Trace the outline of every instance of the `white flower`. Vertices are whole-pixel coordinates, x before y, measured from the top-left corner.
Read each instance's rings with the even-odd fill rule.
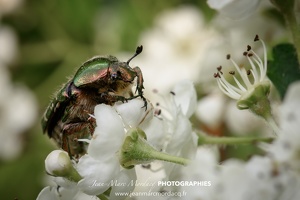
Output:
[[[216,32],[213,39],[202,54],[203,58],[199,64],[201,67],[200,75],[198,81],[205,84],[205,88],[208,88],[206,91],[211,91],[208,87],[208,83],[212,82],[212,77],[207,74],[214,74],[214,68],[211,66],[217,66],[224,61],[224,57],[229,51],[231,55],[235,60],[238,65],[242,64],[244,61],[241,59],[243,58],[240,54],[243,48],[240,48],[246,46],[249,42],[244,38],[250,38],[257,34],[262,38],[264,38],[265,43],[270,43],[274,41],[281,40],[286,37],[286,30],[276,21],[269,18],[264,15],[264,11],[275,7],[268,1],[264,1],[260,3],[262,4],[254,15],[245,19],[240,20],[232,20],[220,15],[215,16],[212,20],[210,24],[210,28],[214,28]],[[229,1],[222,1],[222,0],[217,3],[222,4],[222,2],[226,3]],[[249,3],[254,2],[250,0]],[[229,67],[227,71],[230,71]],[[231,51],[234,49],[236,51]],[[243,0],[240,2],[244,2]]]
[[[263,48],[264,55],[263,60],[252,50],[251,46],[247,45],[247,51],[244,52],[244,56],[246,56],[250,64],[251,69],[247,70],[244,68],[240,68],[236,62],[232,59],[230,55],[227,55],[227,59],[231,61],[237,71],[231,71],[229,72],[232,76],[236,84],[234,85],[228,82],[225,78],[222,71],[222,66],[218,67],[218,71],[219,72],[215,73],[219,87],[223,92],[225,94],[234,99],[239,100],[247,98],[251,92],[252,93],[255,88],[260,85],[267,85],[270,83],[266,80],[267,64],[267,54],[265,45],[263,41],[256,36],[254,41],[261,41]],[[242,81],[241,83],[236,77],[236,73],[238,74]],[[253,79],[252,82],[249,77],[251,74]]]
[[[206,186],[183,186],[179,188],[181,192],[185,191],[187,196],[185,198],[193,200],[193,199],[210,200],[214,193],[214,187],[218,182],[218,173],[217,168],[218,160],[216,152],[213,148],[205,147],[198,148],[195,160],[194,160],[186,167],[181,169],[182,176],[180,180],[187,181],[198,181],[208,185]]]
[[[80,158],[77,168],[78,172],[84,177],[78,184],[78,187],[86,193],[94,195],[103,193],[110,187],[109,183],[113,180],[117,180],[121,179],[122,183],[126,183],[127,191],[133,190],[134,186],[129,184],[129,182],[136,179],[136,174],[134,169],[129,170],[121,168],[119,161],[118,152],[120,149],[124,139],[126,131],[126,128],[133,127],[137,127],[142,123],[147,123],[146,117],[150,111],[143,108],[144,102],[139,99],[135,99],[123,104],[117,105],[113,107],[101,104],[95,107],[95,116],[97,124],[93,137],[88,148],[88,154]],[[121,187],[113,186],[112,191],[124,190],[125,186]],[[104,184],[101,186],[91,187],[95,182]],[[148,110],[152,106],[148,105]]]
[[[208,0],[207,2],[210,7],[219,11],[221,14],[233,19],[241,19],[245,18],[249,16],[255,11],[258,6],[260,2],[260,0],[213,0]]]
[[[212,92],[212,93],[200,99],[198,103],[196,113],[195,113],[198,119],[203,123],[210,128],[215,128],[219,126],[222,122],[223,119],[224,121],[224,113],[226,102],[226,100],[223,94],[222,96],[220,92]]]
[[[280,109],[279,116],[280,126],[281,130],[279,135],[277,139],[275,140],[273,144],[269,145],[267,150],[275,160],[291,168],[300,172],[300,136],[299,132],[300,128],[300,109],[299,111],[300,103],[300,83],[299,81],[290,85],[287,92],[283,103]]]
[[[276,163],[276,161],[269,157],[255,156],[251,158],[247,163],[236,159],[231,159],[224,162],[218,167],[214,154],[202,151],[199,155],[196,160],[191,163],[186,169],[183,169],[183,175],[181,180],[202,181],[206,180],[211,182],[211,186],[207,187],[182,187],[180,191],[187,191],[187,195],[188,199],[193,200],[201,199],[208,200],[212,199],[225,200],[229,199],[236,200],[242,199],[269,200],[278,199],[282,200],[289,199],[299,199],[300,193],[298,188],[300,185],[300,174]]]
[[[156,116],[147,127],[144,127],[144,131],[146,132],[148,139],[149,143],[153,144],[157,149],[161,149],[162,151],[175,156],[187,158],[193,158],[195,154],[197,146],[197,137],[192,128],[189,118],[195,110],[196,104],[196,93],[192,82],[186,80],[180,82],[172,89],[170,94],[166,97],[161,95],[162,101],[158,102],[155,113],[156,113]],[[177,170],[183,167],[172,163],[167,163],[165,162],[163,163],[166,174],[166,179],[174,180],[178,178],[175,178],[180,175]]]
[[[178,83],[173,89],[168,96],[162,96],[161,94],[162,101],[157,103],[156,112],[155,110],[157,120],[152,120],[150,125],[144,128],[148,138],[149,143],[150,142],[158,148],[173,155],[181,156],[178,153],[184,148],[183,144],[187,142],[188,138],[191,138],[193,134],[192,133],[191,125],[188,118],[192,115],[195,110],[196,104],[196,93],[192,82],[185,80]],[[155,127],[159,127],[156,130]]]
[[[57,172],[60,172],[66,170],[70,170],[68,169],[72,164],[70,158],[67,152],[60,150],[54,150],[46,157],[45,162],[45,166],[47,173],[52,175],[56,175]]]
[[[61,179],[55,180],[60,186],[65,186],[65,189],[75,196],[78,193],[84,193],[88,195],[97,195],[101,194],[111,187],[110,199],[123,199],[126,197],[118,197],[114,195],[118,192],[129,192],[133,190],[135,185],[130,183],[136,181],[136,173],[134,168],[129,170],[122,168],[119,162],[119,158],[118,153],[123,143],[127,130],[132,127],[138,127],[143,124],[146,124],[152,118],[151,113],[152,106],[148,102],[147,111],[144,107],[144,101],[140,99],[133,99],[126,103],[120,104],[116,104],[112,106],[101,104],[95,107],[94,115],[96,119],[96,127],[92,138],[89,142],[88,150],[86,155],[82,156],[77,164],[74,163],[74,167],[78,172],[82,178],[77,184],[71,183],[68,180],[64,183]],[[53,156],[58,163],[50,164],[55,168],[59,168],[67,162],[61,162],[61,159],[57,159],[57,156]],[[43,195],[48,192],[48,195],[54,195],[49,193],[50,190],[44,190]],[[73,180],[71,178],[66,177],[70,180]]]

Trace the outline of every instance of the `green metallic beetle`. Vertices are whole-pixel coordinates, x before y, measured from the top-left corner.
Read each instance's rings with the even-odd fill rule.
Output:
[[[145,101],[144,107],[147,107],[147,102],[143,95],[143,78],[142,73],[139,67],[131,68],[128,63],[136,56],[142,52],[142,45],[136,48],[136,53],[126,62],[119,62],[117,58],[113,56],[97,56],[83,63],[76,73],[74,77],[67,82],[59,91],[46,110],[41,122],[42,124],[43,132],[48,134],[49,137],[54,139],[57,144],[64,150],[68,152],[71,157],[77,157],[82,155],[86,152],[86,148],[83,142],[78,141],[78,139],[89,138],[92,136],[96,125],[95,119],[91,117],[97,104],[102,104],[113,105],[115,102],[120,101],[124,102],[135,98],[140,97]],[[133,95],[132,88],[135,78],[137,78],[137,84],[136,89],[137,95]]]

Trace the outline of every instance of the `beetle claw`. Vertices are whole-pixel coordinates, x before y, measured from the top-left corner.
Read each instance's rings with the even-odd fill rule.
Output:
[[[145,112],[147,109],[147,103],[148,105],[146,98],[143,96],[141,96],[141,97],[144,102],[144,106],[140,108],[145,108]]]

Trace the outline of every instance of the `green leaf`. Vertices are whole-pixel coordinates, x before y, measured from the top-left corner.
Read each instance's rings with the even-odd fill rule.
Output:
[[[272,51],[273,56],[273,60],[269,62],[267,74],[269,78],[273,83],[277,89],[282,99],[283,99],[289,85],[290,84],[295,81],[300,80],[300,74],[299,63],[297,59],[297,55],[295,47],[291,44],[280,44],[276,46],[275,46]]]

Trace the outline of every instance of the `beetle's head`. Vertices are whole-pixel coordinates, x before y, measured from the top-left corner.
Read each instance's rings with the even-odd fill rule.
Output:
[[[122,80],[126,82],[128,81],[132,81],[136,76],[136,72],[129,66],[130,61],[142,52],[143,48],[142,44],[141,46],[138,46],[134,55],[126,62],[120,62],[112,63],[110,66],[109,72],[110,74],[110,79],[111,81]]]

